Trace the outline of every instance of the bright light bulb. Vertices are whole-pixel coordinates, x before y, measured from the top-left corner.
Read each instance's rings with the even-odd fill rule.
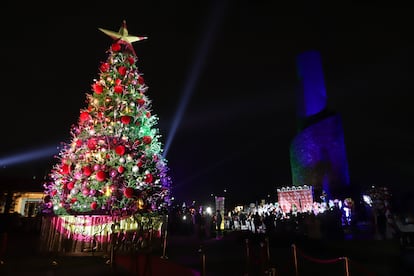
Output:
[[[212,208],[211,207],[207,207],[206,209],[206,213],[210,215],[212,214]]]

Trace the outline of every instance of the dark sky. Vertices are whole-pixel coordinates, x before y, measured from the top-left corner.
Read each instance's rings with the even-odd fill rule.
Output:
[[[99,63],[105,59],[111,39],[99,31],[98,27],[117,31],[125,18],[130,34],[150,37],[146,41],[133,43],[139,59],[139,67],[149,87],[148,94],[153,103],[153,113],[157,113],[163,142],[173,139],[166,154],[177,199],[200,199],[225,193],[231,201],[245,203],[276,195],[276,188],[291,185],[289,145],[296,132],[296,109],[295,94],[298,84],[295,61],[296,56],[303,51],[314,49],[321,52],[328,98],[328,107],[340,113],[343,120],[351,183],[358,186],[383,185],[391,187],[395,194],[413,190],[414,169],[413,92],[413,74],[412,9],[404,6],[354,5],[344,2],[333,7],[320,6],[316,4],[292,7],[283,7],[269,1],[240,1],[236,4],[223,1],[190,1],[177,4],[164,1],[169,4],[141,4],[137,7],[127,7],[129,15],[104,10],[84,9],[84,16],[22,15],[12,7],[8,12],[15,17],[11,22],[3,17],[1,21],[3,28],[1,48],[2,90],[0,161],[2,159],[1,177],[45,176],[54,162],[53,155],[15,165],[3,165],[6,158],[21,153],[54,146],[70,138],[70,126],[78,121],[79,110],[85,106],[85,94],[98,74]],[[171,129],[183,94],[189,96],[176,132]]]

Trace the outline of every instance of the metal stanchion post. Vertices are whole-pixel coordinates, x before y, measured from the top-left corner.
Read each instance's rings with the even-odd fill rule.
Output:
[[[108,264],[110,264],[110,265],[113,270],[114,266],[114,248],[113,244],[110,244],[110,254],[109,261],[105,262]]]
[[[295,272],[295,276],[298,276],[299,275],[298,270],[297,256],[296,245],[294,244],[292,244],[293,252],[294,260]]]
[[[267,268],[266,273],[270,276],[276,276],[276,268],[275,268],[271,266],[270,251],[269,237],[267,237],[265,238],[266,250],[266,254]]]
[[[276,268],[272,268],[268,270],[268,275],[271,276],[276,276]]]
[[[349,276],[349,261],[347,257],[343,257],[345,266],[345,276]]]
[[[250,252],[249,243],[249,239],[246,238],[245,240],[246,250],[246,273],[249,273],[250,267]]]
[[[267,237],[265,238],[266,248],[266,256],[267,254],[266,258],[268,263],[270,263],[270,253],[269,242],[269,238]]]
[[[2,232],[4,233],[0,233],[0,265],[6,264],[5,263],[5,261],[8,237],[8,232],[6,231]]]
[[[201,276],[206,276],[206,258],[204,250],[202,246],[201,245],[198,251],[200,253],[201,263]]]
[[[265,274],[267,265],[267,259],[265,251],[265,244],[264,242],[260,242],[260,261],[259,259],[260,265],[260,270],[262,274]]]
[[[163,259],[168,259],[168,257],[166,255],[167,239],[168,230],[167,232],[168,224],[168,215],[166,215],[165,226],[164,236],[163,243],[163,253],[161,257]]]
[[[163,243],[163,253],[161,257],[163,259],[168,259],[168,257],[166,255],[167,239],[167,230],[165,230],[165,233]]]

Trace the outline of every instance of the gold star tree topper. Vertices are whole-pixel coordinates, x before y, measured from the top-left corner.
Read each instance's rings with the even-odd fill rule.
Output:
[[[147,39],[147,37],[132,36],[128,34],[128,32],[126,24],[126,20],[123,20],[122,26],[120,28],[118,32],[116,32],[108,30],[101,28],[97,28],[101,31],[116,41],[125,45],[126,45],[127,48],[131,50],[134,55],[136,55],[134,49],[132,45],[133,42],[135,42]]]

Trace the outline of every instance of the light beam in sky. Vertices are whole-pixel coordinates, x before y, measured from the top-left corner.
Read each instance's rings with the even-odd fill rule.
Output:
[[[57,146],[47,146],[49,147],[40,148],[35,150],[18,153],[17,153],[13,155],[0,158],[0,167],[3,168],[13,165],[26,163],[35,160],[43,158],[50,157],[52,158],[55,153],[56,155],[59,151],[59,147]]]
[[[218,0],[213,7],[213,9],[207,22],[206,29],[203,37],[196,53],[193,64],[188,75],[188,78],[183,89],[181,98],[174,117],[163,152],[163,157],[166,157],[167,154],[183,116],[185,110],[189,100],[190,99],[203,67],[211,44],[216,30],[223,16],[225,8],[223,4],[227,1],[222,1]]]

